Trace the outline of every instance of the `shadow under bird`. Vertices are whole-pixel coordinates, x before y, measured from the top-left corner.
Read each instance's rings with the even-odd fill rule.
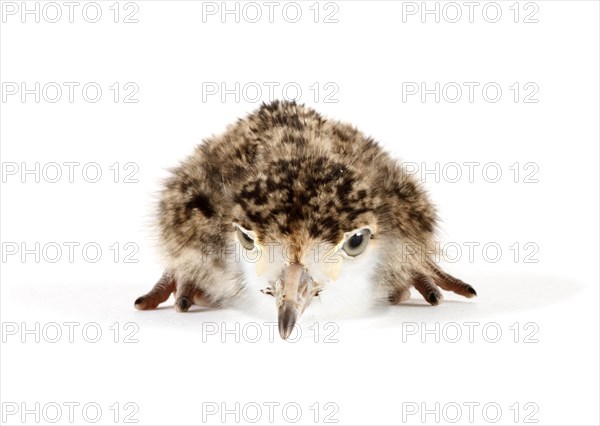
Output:
[[[395,304],[408,300],[412,286],[433,306],[442,300],[441,288],[469,298],[476,295],[474,288],[442,271],[433,261],[436,250],[434,239],[437,219],[435,209],[417,180],[410,175],[373,140],[350,125],[325,118],[312,109],[292,102],[275,101],[230,125],[223,134],[204,140],[186,160],[172,170],[161,192],[158,217],[160,244],[166,258],[167,269],[151,291],[135,300],[135,307],[142,310],[155,308],[175,292],[175,309],[185,313],[193,304],[217,307],[273,299],[277,310],[280,336],[287,340],[301,314],[307,309],[351,311],[358,305],[383,301]]]

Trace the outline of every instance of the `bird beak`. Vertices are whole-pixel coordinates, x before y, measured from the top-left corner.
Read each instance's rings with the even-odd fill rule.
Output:
[[[287,339],[292,332],[297,320],[309,304],[313,296],[313,288],[314,284],[312,279],[303,265],[298,263],[292,263],[283,270],[281,277],[277,282],[275,286],[275,293],[276,303],[278,310],[278,322],[280,335],[283,339]]]

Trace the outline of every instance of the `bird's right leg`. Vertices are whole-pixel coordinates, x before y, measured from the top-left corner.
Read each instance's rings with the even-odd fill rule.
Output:
[[[163,274],[159,280],[154,286],[151,291],[137,299],[134,303],[135,308],[141,310],[154,309],[169,298],[170,294],[174,292],[176,287],[176,283],[174,271],[167,269]]]

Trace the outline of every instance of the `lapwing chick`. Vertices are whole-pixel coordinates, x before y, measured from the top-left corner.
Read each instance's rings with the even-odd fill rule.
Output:
[[[476,295],[474,288],[442,271],[433,261],[436,253],[435,234],[437,218],[435,210],[419,182],[373,140],[350,125],[325,118],[312,109],[292,102],[275,101],[260,108],[227,128],[223,134],[204,140],[191,155],[172,171],[161,192],[158,216],[159,242],[167,260],[165,272],[151,291],[135,300],[135,307],[142,310],[155,308],[175,292],[175,308],[183,313],[193,305],[219,307],[239,303],[269,303],[275,305],[281,338],[287,339],[304,310],[352,311],[359,306],[383,301],[395,304],[407,300],[412,286],[433,306],[442,300],[441,288],[469,298]]]

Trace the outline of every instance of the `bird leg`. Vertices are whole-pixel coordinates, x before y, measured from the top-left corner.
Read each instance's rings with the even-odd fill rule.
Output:
[[[470,298],[477,296],[476,290],[470,285],[442,271],[435,265],[431,265],[436,275],[434,279],[438,286],[445,290],[450,291],[465,297]]]
[[[438,305],[443,298],[442,294],[431,277],[420,273],[415,276],[413,283],[416,290],[423,296],[426,301],[432,305]]]
[[[161,303],[167,300],[172,292],[174,292],[176,287],[176,282],[174,273],[170,270],[165,270],[165,271],[159,280],[154,286],[151,291],[135,300],[134,304],[135,308],[141,310],[154,309]]]

